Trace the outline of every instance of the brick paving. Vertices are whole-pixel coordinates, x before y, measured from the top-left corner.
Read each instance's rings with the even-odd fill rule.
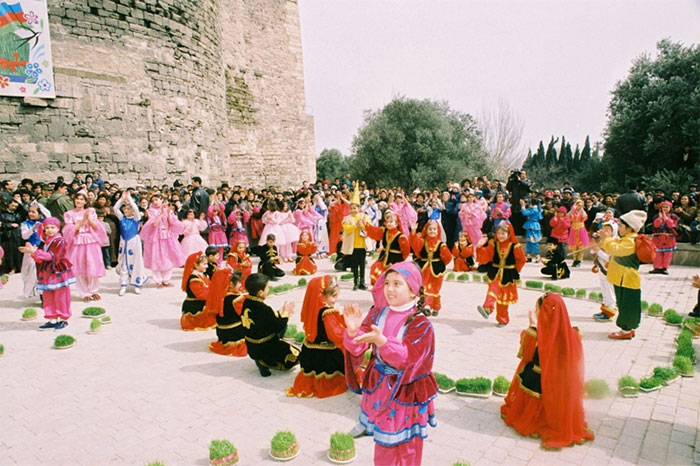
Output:
[[[119,299],[117,276],[110,270],[102,282],[102,303],[114,322],[97,335],[86,334],[90,321],[79,317],[86,304],[74,300],[72,321],[65,332],[79,339],[73,349],[61,351],[51,349],[56,333],[36,331],[42,320],[20,321],[23,308],[36,303],[21,299],[21,278],[16,274],[0,293],[0,343],[5,344],[5,355],[0,360],[0,465],[143,465],[159,459],[167,465],[208,465],[208,442],[215,438],[228,438],[237,446],[242,464],[270,464],[269,439],[279,429],[294,430],[301,446],[301,455],[288,464],[325,466],[330,433],[350,430],[356,423],[360,398],[349,393],[327,399],[295,399],[284,396],[284,389],[292,383],[296,373],[279,373],[263,380],[251,360],[225,357],[208,352],[207,344],[215,339],[214,332],[182,332],[178,325],[183,294],[178,288],[158,289],[149,285],[139,297],[131,293]],[[460,459],[475,465],[562,464],[566,465],[685,464],[700,463],[698,435],[700,404],[700,376],[681,380],[661,390],[632,400],[612,395],[602,400],[584,400],[587,421],[596,434],[596,441],[560,451],[544,451],[537,440],[521,437],[503,423],[499,415],[502,398],[476,399],[442,394],[436,401],[438,428],[430,430],[423,456],[425,465],[449,465]],[[511,325],[502,329],[481,318],[474,307],[483,301],[486,286],[478,283],[446,282],[443,291],[443,312],[433,320],[437,337],[435,369],[454,378],[504,375],[510,379],[516,367],[520,332],[527,324],[527,309],[533,306],[539,292],[520,289],[520,302],[511,307]],[[584,332],[586,379],[603,378],[614,391],[621,375],[647,376],[656,365],[671,365],[677,328],[665,325],[662,319],[644,315],[635,340],[614,342],[606,337],[615,325],[591,320],[599,305],[591,301],[566,298],[571,320]],[[647,265],[643,269],[643,299],[686,313],[692,308],[697,292],[691,288],[691,277],[698,269],[674,266],[670,276],[647,275]],[[590,272],[589,262],[559,285],[597,290],[597,277]],[[353,292],[343,281],[339,304],[356,301],[366,310],[370,303],[368,292]],[[298,323],[303,290],[299,289],[268,300],[274,308],[291,299],[298,303],[293,323]],[[359,455],[354,464],[372,464],[373,443],[369,437],[357,441]],[[540,279],[537,265],[526,264],[522,279]],[[320,273],[331,271],[330,261],[319,261]],[[281,283],[295,282],[298,277],[287,276]]]

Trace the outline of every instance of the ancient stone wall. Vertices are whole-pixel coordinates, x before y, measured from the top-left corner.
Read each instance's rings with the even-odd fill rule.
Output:
[[[25,175],[38,180],[52,180],[57,175],[71,176],[76,170],[100,170],[106,179],[124,183],[163,183],[199,175],[211,186],[221,181],[248,186],[298,186],[302,181],[315,179],[313,118],[306,114],[299,19],[296,1],[284,0],[50,0],[49,11],[57,99],[45,100],[0,97],[0,178],[18,178]]]

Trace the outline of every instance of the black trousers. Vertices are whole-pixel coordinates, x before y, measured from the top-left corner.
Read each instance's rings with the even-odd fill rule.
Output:
[[[351,269],[353,276],[354,285],[365,284],[366,248],[354,248],[350,259]]]

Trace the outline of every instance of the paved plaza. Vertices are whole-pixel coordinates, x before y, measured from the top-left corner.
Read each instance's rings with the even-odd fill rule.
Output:
[[[243,465],[274,463],[268,456],[269,440],[277,430],[292,429],[301,445],[301,453],[290,465],[327,465],[326,453],[331,433],[349,430],[356,424],[360,398],[351,392],[325,400],[286,398],[284,389],[292,384],[298,369],[261,379],[252,359],[220,356],[208,351],[207,344],[216,339],[214,332],[183,332],[178,325],[183,294],[179,287],[157,289],[150,283],[139,297],[131,293],[118,298],[118,278],[112,269],[102,281],[102,302],[114,322],[97,335],[87,335],[90,320],[80,318],[81,310],[89,305],[74,298],[72,319],[65,332],[78,338],[74,348],[62,351],[51,349],[56,333],[36,331],[42,320],[20,321],[22,309],[37,302],[20,299],[22,278],[15,274],[0,293],[0,341],[6,348],[0,363],[0,465],[143,465],[159,459],[168,465],[207,465],[209,440],[226,437],[237,446]],[[424,465],[448,466],[459,459],[475,465],[522,465],[691,464],[700,460],[695,454],[700,410],[700,376],[684,379],[660,390],[632,400],[613,395],[602,400],[584,400],[587,421],[597,437],[594,442],[558,451],[543,451],[538,440],[520,437],[500,419],[501,398],[479,399],[440,394],[436,402],[438,428],[430,429],[423,456]],[[518,363],[519,332],[527,326],[527,309],[533,307],[539,292],[520,289],[520,302],[511,307],[511,325],[497,329],[493,315],[487,322],[476,311],[486,292],[485,284],[446,282],[443,288],[443,312],[432,320],[436,330],[437,346],[434,369],[455,378],[504,375],[510,380]],[[650,374],[654,367],[670,365],[678,329],[645,314],[634,340],[617,342],[607,338],[615,323],[596,323],[591,317],[600,307],[596,302],[565,298],[572,321],[583,333],[587,379],[604,378],[614,392],[619,377],[628,374],[638,378]],[[692,307],[698,291],[691,288],[691,277],[698,269],[673,266],[669,276],[647,275],[650,266],[643,266],[642,298],[686,314]],[[597,291],[599,278],[590,272],[590,262],[584,262],[583,267],[572,270],[572,278],[557,284]],[[342,282],[339,305],[356,300],[365,311],[370,306],[370,293],[350,290],[351,282]],[[274,308],[292,299],[298,304],[292,322],[298,324],[303,288],[278,296],[267,299]],[[372,464],[373,442],[368,437],[357,440],[359,455],[354,464]],[[526,264],[522,279],[540,279],[538,265]],[[333,270],[329,260],[320,260],[319,274]],[[294,283],[299,278],[288,275],[280,283]]]

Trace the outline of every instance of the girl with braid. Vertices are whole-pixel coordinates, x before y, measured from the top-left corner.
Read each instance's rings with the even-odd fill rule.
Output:
[[[364,434],[372,435],[375,442],[374,465],[421,465],[423,441],[427,436],[427,425],[435,426],[433,401],[436,396],[436,382],[432,372],[435,348],[434,329],[425,314],[421,271],[414,263],[405,261],[394,264],[380,276],[373,290],[374,305],[364,318],[356,303],[345,305],[343,314],[346,327],[343,341],[346,352],[346,380],[349,388],[362,396],[359,424],[351,433],[357,436]],[[373,351],[360,387],[354,376],[368,348]]]

